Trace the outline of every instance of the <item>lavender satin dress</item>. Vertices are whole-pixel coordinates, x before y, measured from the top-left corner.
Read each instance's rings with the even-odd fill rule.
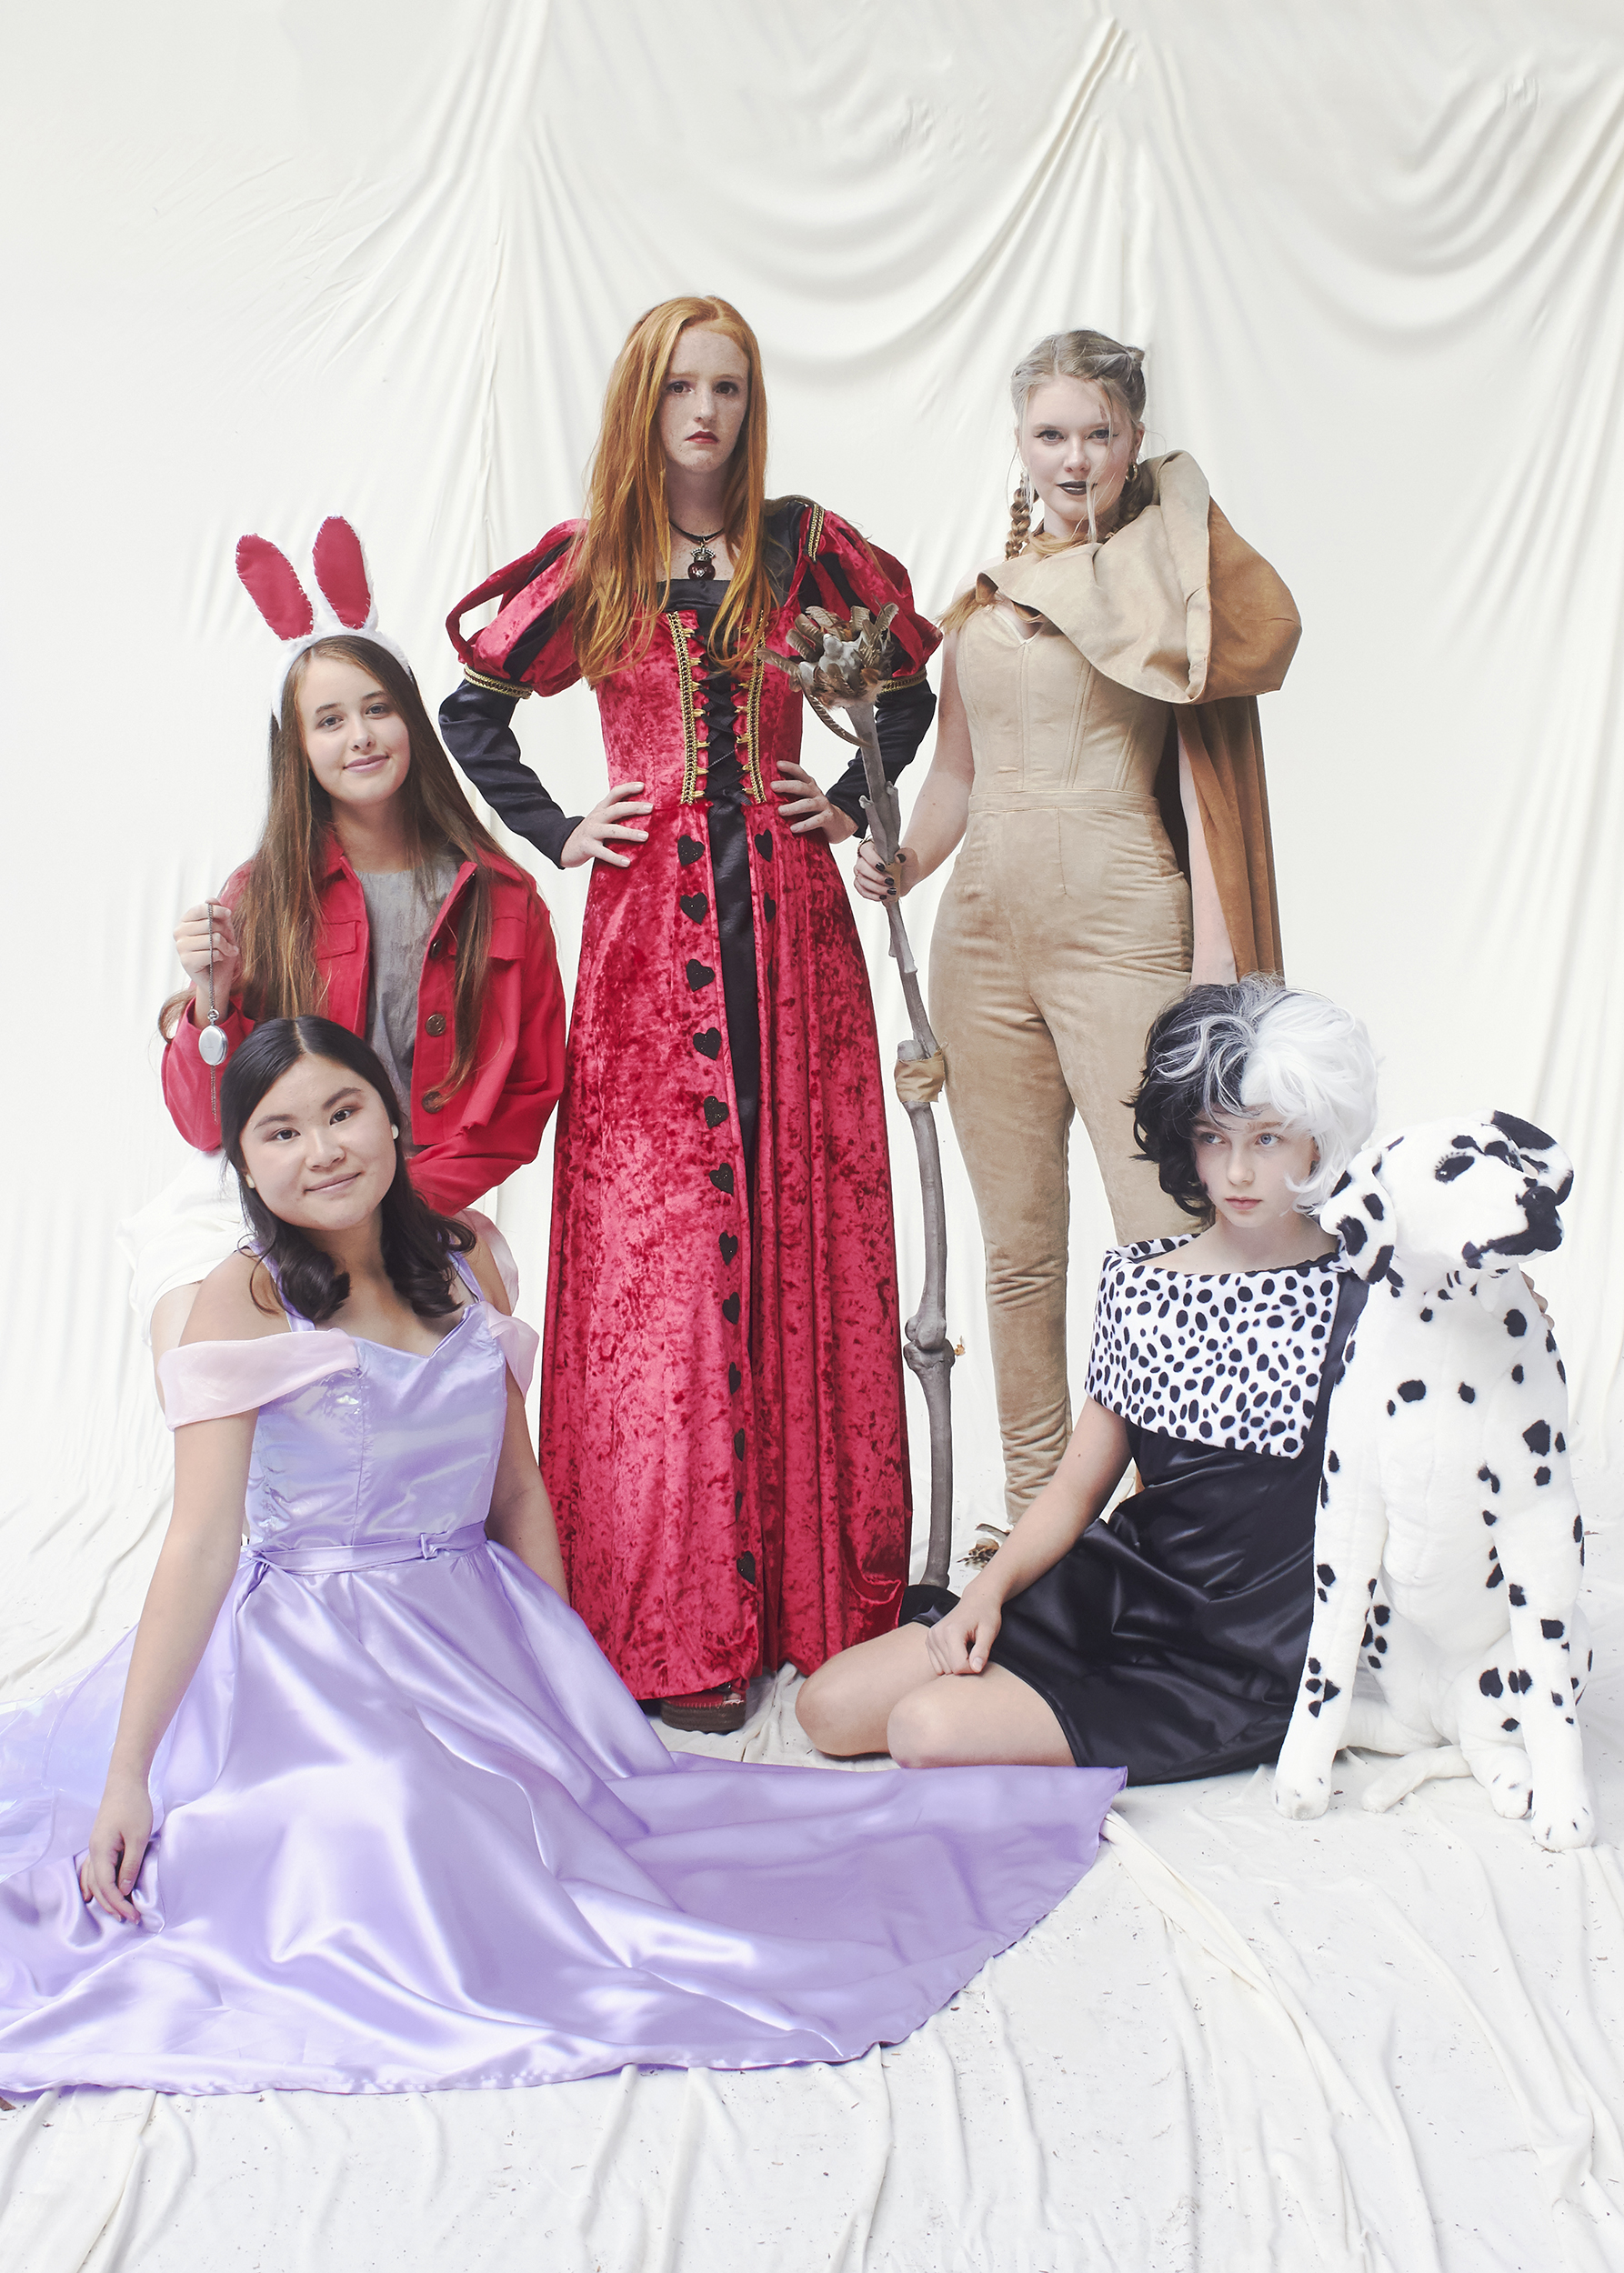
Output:
[[[854,1775],[669,1755],[573,1612],[483,1530],[505,1427],[506,1361],[526,1372],[531,1333],[476,1301],[431,1355],[416,1357],[329,1330],[190,1349],[165,1362],[172,1418],[259,1409],[247,1498],[249,1542],[206,1650],[153,1766],[155,1827],[135,1894],[142,1923],[124,1926],[81,1901],[75,1876],[101,1794],[134,1636],[78,1684],[0,1713],[0,2090],[86,2084],[226,2094],[277,2087],[351,2093],[534,2085],[640,2065],[729,2068],[847,2058],[907,2034],[1058,1901],[1089,1867],[1120,1770],[996,1768]]]

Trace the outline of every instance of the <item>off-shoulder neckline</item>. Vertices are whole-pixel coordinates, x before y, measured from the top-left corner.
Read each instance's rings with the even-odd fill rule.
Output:
[[[314,1326],[307,1323],[302,1329],[290,1323],[286,1333],[275,1332],[264,1335],[210,1338],[192,1343],[178,1343],[172,1354],[181,1356],[210,1349],[247,1349],[261,1346],[277,1347],[285,1343],[306,1343],[308,1337],[329,1335],[356,1345],[376,1349],[418,1362],[428,1362],[453,1339],[468,1316],[477,1310],[490,1307],[482,1297],[460,1307],[456,1321],[428,1351],[410,1351],[359,1335],[342,1326]]]
[[[291,1337],[315,1333],[333,1332],[345,1336],[348,1340],[420,1362],[433,1358],[446,1343],[454,1338],[468,1311],[491,1307],[471,1267],[458,1251],[453,1253],[454,1275],[465,1296],[455,1321],[427,1351],[411,1351],[357,1334],[341,1326],[318,1326],[293,1308],[288,1303],[276,1271],[262,1250],[254,1249],[257,1261],[264,1263],[271,1278]],[[251,1338],[266,1340],[281,1338],[274,1335]]]

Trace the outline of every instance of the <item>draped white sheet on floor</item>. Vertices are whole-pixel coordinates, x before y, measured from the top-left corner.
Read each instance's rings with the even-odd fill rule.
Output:
[[[435,698],[456,676],[440,620],[453,598],[576,506],[607,362],[636,314],[680,289],[735,297],[762,335],[773,411],[772,486],[817,496],[907,561],[933,608],[1000,539],[1009,476],[1007,368],[1041,331],[1086,321],[1148,346],[1152,449],[1190,447],[1234,522],[1286,575],[1307,626],[1288,686],[1264,706],[1288,972],[1364,1014],[1384,1056],[1384,1120],[1503,1104],[1559,1132],[1578,1164],[1567,1250],[1541,1272],[1574,1376],[1581,1481],[1601,1546],[1624,1487],[1620,990],[1624,799],[1619,696],[1624,27],[1609,0],[1375,0],[1338,11],[1278,0],[1036,0],[997,11],[967,0],[718,0],[695,12],[640,0],[88,5],[9,14],[0,143],[11,331],[0,381],[8,459],[1,631],[15,993],[8,1111],[2,1680],[18,1695],[85,1665],[136,1612],[167,1507],[167,1457],[111,1234],[182,1157],[157,1096],[153,1012],[175,977],[168,928],[249,849],[261,806],[267,640],[229,571],[236,536],[256,527],[297,556],[329,510],[363,530],[391,627]],[[770,2078],[624,2080],[554,2094],[366,2105],[82,2102],[4,2118],[20,2258],[32,2268],[203,2263],[245,2219],[306,2265],[442,2264],[453,2231],[466,2262],[671,2266],[757,2258],[790,2266],[1591,2265],[1624,2262],[1612,2217],[1620,1941],[1613,1857],[1539,1859],[1464,1786],[1427,1795],[1384,1826],[1283,1827],[1248,1781],[1128,1798],[1123,1839],[1058,1918],[910,2046],[848,2070]],[[960,1531],[997,1508],[997,1471],[973,1205],[948,1139]],[[581,691],[519,714],[527,756],[571,810],[603,783],[593,705]],[[539,1317],[550,1181],[546,1155],[498,1203]],[[1086,1156],[1077,1171],[1078,1358],[1106,1214]],[[905,1024],[879,923],[864,911],[887,1054]],[[915,1167],[896,1113],[904,1287],[917,1282]],[[540,874],[572,969],[584,877]],[[1604,1674],[1591,1705],[1592,1749],[1618,1759],[1619,1687]],[[827,778],[843,756],[809,719],[807,747]],[[923,944],[935,890],[907,904]]]

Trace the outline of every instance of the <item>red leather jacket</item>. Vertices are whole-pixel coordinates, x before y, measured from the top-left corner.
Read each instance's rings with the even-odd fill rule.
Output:
[[[461,866],[428,937],[420,983],[410,1113],[411,1139],[421,1147],[409,1163],[414,1183],[431,1206],[448,1214],[464,1207],[534,1157],[563,1086],[566,1011],[549,916],[530,876],[505,858],[491,857],[492,910],[489,960],[476,1071],[455,1093],[441,1093],[454,1051],[453,989],[457,923],[475,870],[471,862]],[[326,869],[319,887],[322,923],[315,952],[327,988],[321,1013],[359,1035],[365,1032],[369,985],[369,933],[363,888],[335,836],[328,836]],[[197,1053],[197,1028],[189,1007],[163,1054],[162,1076],[165,1098],[180,1134],[201,1150],[218,1148],[220,1127],[211,1103],[209,1070]],[[248,1036],[254,1024],[235,997],[221,1023],[233,1051]],[[235,872],[219,896],[233,906],[248,871]]]

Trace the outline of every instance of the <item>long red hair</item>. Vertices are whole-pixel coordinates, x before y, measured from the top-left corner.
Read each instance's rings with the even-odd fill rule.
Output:
[[[774,605],[761,542],[767,447],[767,408],[758,343],[738,310],[719,297],[683,296],[659,304],[638,318],[618,355],[606,387],[601,428],[589,470],[587,518],[573,556],[570,587],[574,644],[584,676],[594,684],[645,653],[671,575],[671,545],[664,456],[657,430],[663,385],[680,335],[693,325],[724,334],[743,350],[748,369],[748,397],[745,420],[728,464],[723,524],[735,566],[713,629],[710,652],[731,668],[755,651]]]

